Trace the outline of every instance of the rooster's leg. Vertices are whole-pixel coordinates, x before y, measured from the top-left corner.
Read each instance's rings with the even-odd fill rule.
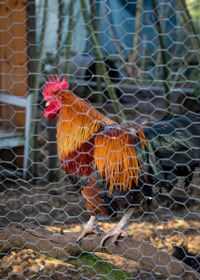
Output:
[[[124,236],[127,237],[128,235],[128,233],[123,229],[126,224],[128,220],[132,215],[134,211],[134,208],[129,208],[123,216],[117,226],[112,230],[107,233],[102,239],[100,245],[100,247],[103,247],[106,241],[111,237],[113,237],[112,241],[112,245],[113,244],[117,241],[120,236]]]
[[[83,238],[89,234],[95,233],[93,234],[99,234],[100,232],[100,231],[96,225],[95,227],[96,216],[91,216],[89,220],[86,225],[85,224],[84,230],[80,236],[78,237],[77,242],[80,242]]]

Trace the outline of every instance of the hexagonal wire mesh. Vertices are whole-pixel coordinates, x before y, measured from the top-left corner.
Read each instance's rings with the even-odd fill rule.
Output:
[[[199,214],[200,207],[199,152],[200,139],[199,98],[200,24],[199,19],[200,12],[198,0],[159,1],[155,0],[120,1],[80,0],[54,0],[19,1],[3,0],[1,6],[1,79],[0,114],[1,118],[0,143],[1,154],[0,213],[0,279],[181,279],[198,279],[200,246],[199,233],[200,229]],[[91,230],[95,211],[98,217],[98,226],[106,233],[115,227],[122,216],[121,226],[128,216],[127,230],[130,236],[125,240],[121,237],[111,246],[112,237],[105,240],[105,233],[87,235],[78,243],[77,238],[91,215],[89,226],[84,228]],[[63,80],[64,76],[69,84],[69,89]],[[48,81],[45,92],[42,86]],[[44,100],[50,102],[46,109]]]

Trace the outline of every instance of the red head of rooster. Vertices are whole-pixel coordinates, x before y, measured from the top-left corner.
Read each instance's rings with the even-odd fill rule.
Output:
[[[52,78],[48,77],[48,81],[46,81],[46,84],[43,89],[43,96],[46,103],[47,108],[44,111],[44,116],[52,120],[54,119],[61,108],[63,103],[62,101],[62,97],[58,94],[63,90],[68,89],[69,85],[64,76],[62,83],[59,79],[57,75],[55,80],[54,76],[50,77]]]

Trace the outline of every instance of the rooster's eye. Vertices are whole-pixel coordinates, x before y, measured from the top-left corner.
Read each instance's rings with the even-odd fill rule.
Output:
[[[48,101],[47,103],[46,101],[45,107],[49,106],[50,105],[50,101]]]

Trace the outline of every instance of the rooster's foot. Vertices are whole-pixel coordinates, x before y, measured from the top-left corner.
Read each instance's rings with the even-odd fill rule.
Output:
[[[124,229],[118,228],[116,228],[106,234],[102,239],[100,243],[100,247],[103,248],[106,242],[109,238],[113,237],[111,242],[111,246],[112,245],[118,242],[118,241],[121,236],[126,237],[128,236],[128,234]]]
[[[79,242],[85,237],[89,234],[96,234],[98,235],[103,233],[103,231],[101,231],[97,225],[95,227],[95,222],[96,218],[95,216],[91,216],[90,220],[88,222],[84,228],[84,230],[80,236],[78,237],[77,242],[77,243]]]
[[[124,228],[126,224],[128,219],[130,218],[134,211],[134,209],[135,208],[131,207],[125,213],[116,227],[111,231],[106,234],[102,239],[100,245],[101,248],[104,247],[105,242],[111,237],[113,237],[111,244],[115,244],[119,239],[122,236],[127,237],[128,235],[128,233],[122,228]]]
[[[96,229],[92,228],[85,228],[81,235],[78,237],[77,242],[78,243],[79,242],[85,237],[89,234],[99,234],[99,233]]]

